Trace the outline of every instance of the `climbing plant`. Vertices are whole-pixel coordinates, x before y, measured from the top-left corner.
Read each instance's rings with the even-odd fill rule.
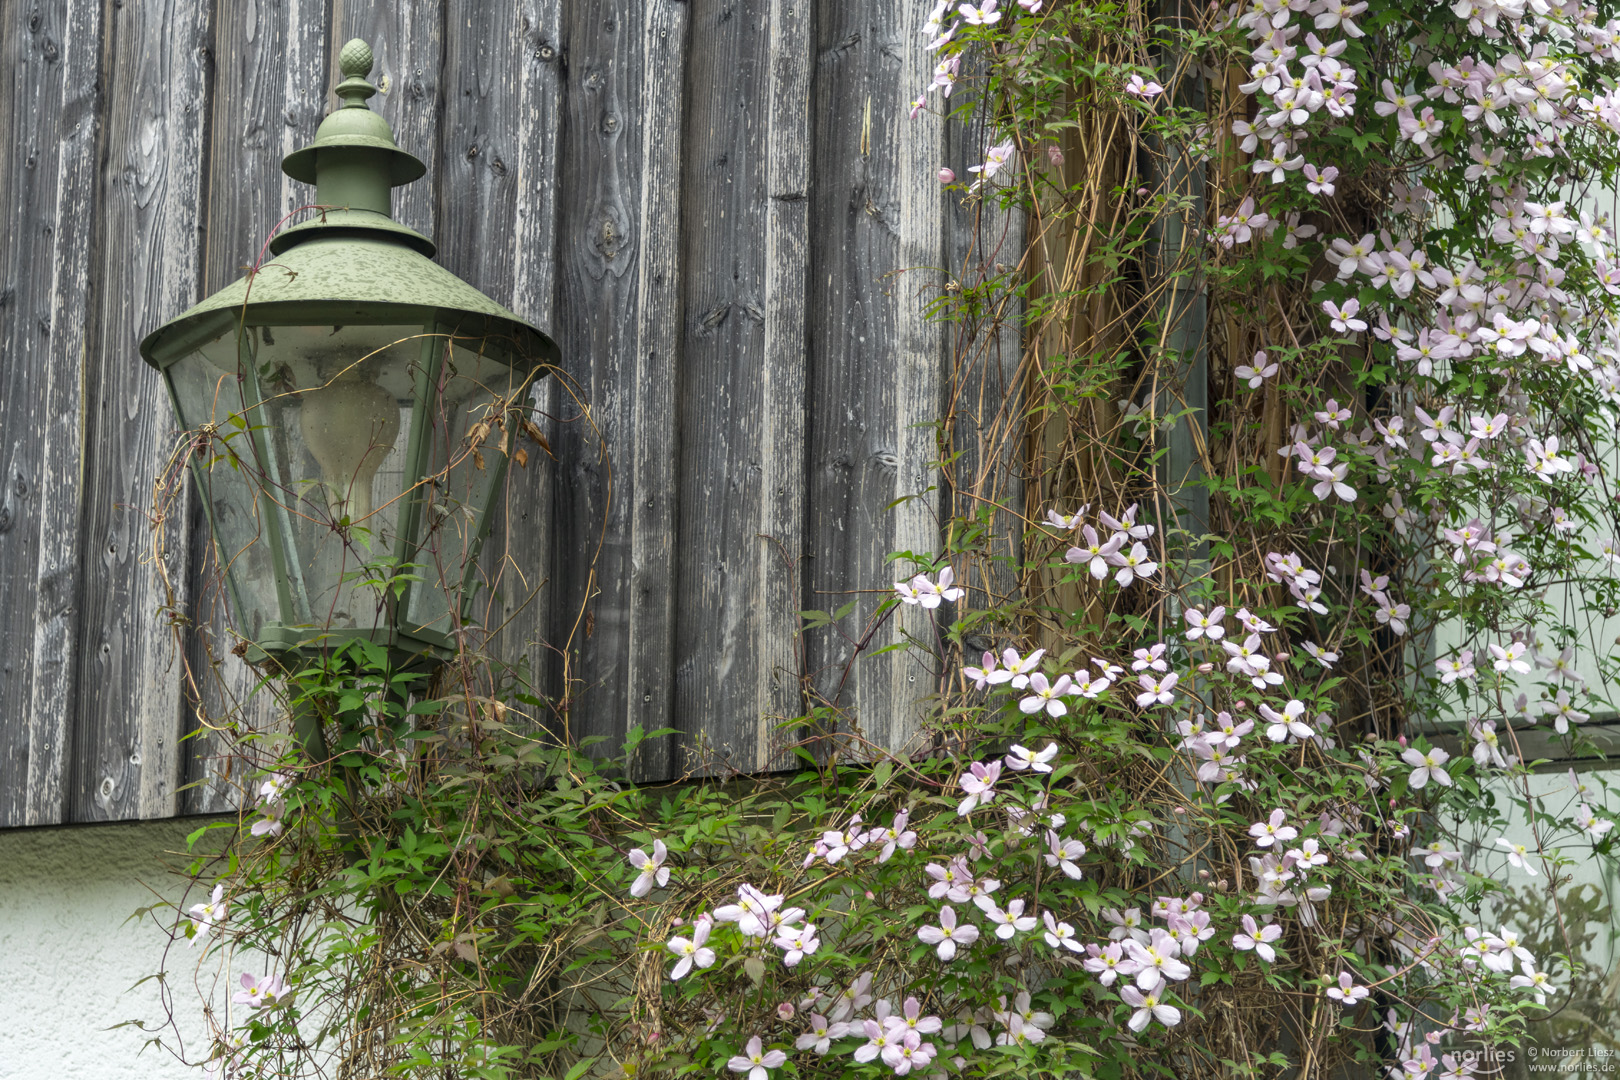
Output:
[[[240,735],[238,770],[253,809],[193,836],[199,903],[182,905],[173,950],[192,942],[212,1035],[202,1057],[217,1076],[868,1076],[1135,1076],[1490,1075],[1547,1035],[1592,1048],[1613,1037],[1613,1000],[1569,1007],[1606,908],[1572,873],[1612,865],[1614,815],[1600,781],[1538,773],[1530,737],[1581,753],[1584,724],[1608,709],[1614,580],[1620,265],[1605,203],[1617,179],[1617,22],[1583,3],[1294,0],[1196,7],[991,1],[921,9],[916,42],[938,65],[910,112],[943,112],[977,138],[972,161],[939,163],[939,182],[978,217],[978,248],[919,297],[952,330],[954,389],[937,429],[941,547],[896,555],[893,594],[873,619],[897,620],[933,677],[929,714],[903,752],[872,746],[846,700],[817,700],[789,723],[801,769],[745,778],[704,760],[680,783],[633,785],[621,765],[651,731],[613,748],[568,741],[567,695],[549,699],[473,647],[431,678],[394,670],[385,651],[358,645],[280,672],[265,688],[322,725],[325,755],[283,732]],[[805,612],[805,634],[837,632],[832,613]]]

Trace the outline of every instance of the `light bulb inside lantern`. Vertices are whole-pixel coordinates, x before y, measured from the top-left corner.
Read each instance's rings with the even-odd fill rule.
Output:
[[[366,376],[358,363],[349,363],[322,388],[304,393],[300,424],[305,445],[319,465],[335,518],[341,519],[346,513],[351,522],[361,522],[373,513],[373,480],[394,444],[400,429],[399,406],[393,395]]]

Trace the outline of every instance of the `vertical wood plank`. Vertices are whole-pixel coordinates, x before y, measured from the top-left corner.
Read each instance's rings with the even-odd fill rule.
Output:
[[[6,214],[0,309],[4,311],[0,411],[5,473],[0,513],[0,718],[0,826],[63,822],[67,809],[78,659],[85,429],[84,369],[91,302],[89,271],[98,218],[96,157],[100,148],[104,30],[101,5],[93,0],[59,0],[10,10],[3,47],[11,85],[7,96],[10,151],[0,162],[0,213]]]
[[[550,0],[523,0],[518,10],[528,77],[521,83],[518,110],[525,123],[516,179],[517,201],[511,256],[514,274],[512,307],[555,336],[557,289],[559,153],[563,120],[563,6]],[[557,592],[549,581],[553,540],[551,511],[557,461],[539,447],[530,445],[528,466],[508,470],[505,495],[484,559],[494,595],[500,597],[502,636],[497,652],[503,661],[518,665],[520,676],[534,689],[542,689],[549,606]],[[550,445],[556,445],[555,418],[561,393],[555,378],[547,378],[533,388],[533,417]]]
[[[1008,294],[982,325],[956,324],[948,328],[947,354],[953,362],[948,388],[946,437],[956,456],[946,481],[951,516],[971,519],[990,506],[1002,508],[993,512],[994,541],[985,554],[1008,563],[976,560],[957,565],[958,582],[967,591],[962,604],[977,609],[996,605],[998,599],[1014,596],[1020,584],[1011,565],[1022,561],[1025,497],[1020,463],[1027,434],[1020,374],[1023,360],[1021,304]],[[944,194],[948,275],[965,288],[1016,270],[1022,257],[1026,224],[1022,210],[1002,210],[995,198],[972,200],[959,193]],[[969,176],[968,167],[979,163],[992,134],[982,111],[971,124],[950,123],[945,128],[945,163],[959,176]],[[992,629],[968,641],[970,657],[994,645]]]
[[[678,583],[676,713],[687,742],[717,758],[714,766],[755,772],[773,764],[780,723],[800,713],[794,634],[798,608],[794,576],[803,551],[809,130],[809,12],[802,0],[765,0],[739,5],[717,0],[694,3],[684,181],[687,306],[680,395],[682,501],[677,532]]]
[[[560,5],[527,0],[491,17],[466,0],[446,3],[444,99],[436,185],[441,234],[438,261],[476,287],[543,328],[549,327],[554,307],[555,204],[560,81]],[[475,598],[473,622],[498,633],[489,645],[499,660],[520,665],[533,679],[549,593],[544,590],[550,540],[544,529],[552,464],[539,448],[528,445],[529,465],[508,469],[505,490],[481,562],[484,587]]]
[[[810,207],[811,165],[814,155],[811,125],[813,5],[805,0],[771,0],[769,12],[765,255],[766,259],[762,431],[760,447],[763,455],[760,543],[756,547],[756,598],[761,617],[755,675],[756,769],[791,765],[779,748],[794,735],[781,728],[781,720],[804,714],[804,662],[798,648],[808,521],[807,481],[809,345]]]
[[[892,498],[908,500],[893,509],[891,551],[914,551],[920,558],[939,551],[941,544],[938,460],[942,455],[936,424],[945,416],[945,325],[931,318],[925,309],[943,286],[945,207],[936,174],[944,154],[944,123],[938,115],[926,112],[911,120],[903,104],[932,79],[933,56],[918,47],[926,14],[921,4],[904,3],[899,21],[900,88],[887,113],[896,153],[899,251],[894,295],[897,322],[895,345],[899,360],[894,389],[898,461]],[[908,650],[889,654],[890,708],[865,720],[874,741],[888,749],[900,749],[915,733],[928,697],[937,685],[937,671],[916,650]],[[902,634],[925,643],[933,640],[928,613],[917,606],[902,606],[894,626],[897,642]]]
[[[687,5],[673,0],[608,0],[571,7],[567,15],[567,113],[561,155],[558,336],[566,367],[590,412],[586,415],[566,396],[561,399],[554,515],[554,588],[550,601],[555,680],[566,674],[573,735],[605,735],[612,751],[632,724],[649,731],[669,726],[674,701],[674,546],[679,435],[675,393],[679,372],[681,300],[680,199],[683,92],[688,18]],[[662,778],[680,769],[671,738],[644,741],[636,767],[638,778]]]
[[[27,589],[14,566],[32,565],[37,556],[37,528],[28,502],[31,452],[35,443],[10,432],[22,422],[25,414],[12,403],[25,400],[35,373],[22,365],[6,365],[0,372],[0,502],[0,715],[17,716],[29,695],[31,679],[19,633],[23,623],[5,616]],[[0,58],[5,76],[0,78],[0,115],[11,134],[11,154],[0,166],[0,209],[10,242],[0,255],[0,344],[9,356],[16,327],[26,322],[17,292],[16,250],[20,247],[15,208],[22,197],[18,184],[28,175],[17,164],[32,147],[26,144],[15,110],[17,100],[30,98],[29,80],[24,76],[27,35],[10,31],[0,37]],[[28,754],[28,732],[22,724],[0,724],[0,827],[23,824]],[[0,0],[0,25],[14,27],[19,16],[15,3]]]
[[[909,735],[932,676],[908,651],[868,660],[866,654],[901,640],[902,631],[928,639],[927,623],[918,607],[905,608],[860,648],[867,621],[896,579],[912,569],[884,561],[892,551],[936,552],[938,546],[934,429],[942,409],[943,327],[928,320],[923,307],[941,283],[943,229],[937,172],[942,156],[942,122],[928,113],[909,120],[905,103],[931,80],[929,57],[919,46],[926,6],[902,0],[876,0],[864,5],[820,5],[817,41],[815,233],[812,306],[819,320],[811,382],[811,551],[808,606],[830,611],[853,597],[859,602],[838,633],[823,631],[806,642],[817,693],[849,709],[858,731],[881,747],[899,747]]]
[[[140,337],[198,299],[198,210],[207,106],[207,12],[194,4],[170,0],[113,7],[111,87],[105,119],[108,146],[102,183],[105,221],[94,264],[101,291],[88,375],[92,438],[88,452],[80,701],[72,819],[86,821],[174,816],[180,775],[184,661],[174,619],[186,614],[187,492],[174,499],[160,537],[147,525],[153,484],[176,449],[174,420],[161,379],[137,354]]]
[[[328,15],[324,0],[218,0],[214,31],[216,85],[209,155],[207,241],[204,259],[205,292],[213,292],[241,275],[253,262],[271,232],[286,214],[313,201],[314,188],[291,180],[279,168],[282,158],[312,139],[325,112],[328,84]]]
[[[283,157],[312,139],[324,112],[327,86],[328,14],[324,0],[217,0],[213,25],[214,89],[207,155],[207,186],[201,294],[206,295],[237,279],[254,262],[269,235],[286,214],[313,201],[313,189],[284,176],[279,166]],[[252,693],[258,675],[229,651],[235,641],[227,628],[227,614],[205,517],[194,514],[189,591],[195,611],[188,655],[199,695],[188,737],[186,809],[194,813],[229,810],[236,792],[218,773],[229,745],[210,728],[231,725],[260,730],[280,722],[279,710],[269,692]]]

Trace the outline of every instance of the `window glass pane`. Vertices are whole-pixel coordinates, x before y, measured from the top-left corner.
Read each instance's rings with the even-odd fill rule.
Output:
[[[1509,822],[1506,832],[1477,831],[1471,825],[1461,825],[1462,850],[1476,870],[1508,886],[1503,893],[1488,899],[1480,911],[1482,932],[1516,931],[1540,970],[1553,974],[1547,1009],[1530,1012],[1529,1037],[1524,1049],[1505,1063],[1505,1078],[1542,1075],[1594,1076],[1620,1073],[1620,919],[1615,916],[1616,887],[1620,887],[1611,860],[1592,856],[1591,842],[1572,841],[1567,823],[1581,806],[1602,807],[1620,781],[1620,770],[1550,771],[1517,777],[1498,776],[1484,787]],[[1526,812],[1527,797],[1540,815],[1549,815],[1560,824],[1556,844],[1571,862],[1556,868],[1538,858],[1530,860],[1535,876],[1509,864],[1507,849],[1497,839],[1524,846],[1532,853],[1542,846],[1550,817],[1534,820]],[[1567,952],[1584,966],[1578,976],[1555,957]],[[1498,978],[1519,974],[1519,964]]]

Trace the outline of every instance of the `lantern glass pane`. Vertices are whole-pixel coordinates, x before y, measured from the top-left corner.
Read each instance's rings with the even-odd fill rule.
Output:
[[[407,487],[407,452],[415,411],[416,384],[421,367],[423,328],[419,325],[249,327],[247,333],[263,413],[262,438],[267,488],[277,508],[292,625],[363,631],[387,627],[402,553],[398,528]]]
[[[241,634],[256,640],[266,623],[281,621],[272,548],[265,538],[265,523],[253,478],[261,467],[251,428],[251,410],[245,394],[246,383],[237,378],[237,331],[233,328],[170,365],[165,372],[172,391],[181,427],[192,434],[191,462],[205,510],[210,515],[219,564],[227,575]]]
[[[453,338],[444,350],[433,411],[423,435],[427,443],[414,573],[421,579],[411,584],[405,629],[427,628],[442,633],[451,632],[451,601],[460,596],[471,565],[476,559],[489,502],[504,473],[505,459],[523,437],[514,408],[527,407],[530,370],[484,353],[478,339]],[[476,612],[478,597],[471,597],[474,621],[482,623]]]

